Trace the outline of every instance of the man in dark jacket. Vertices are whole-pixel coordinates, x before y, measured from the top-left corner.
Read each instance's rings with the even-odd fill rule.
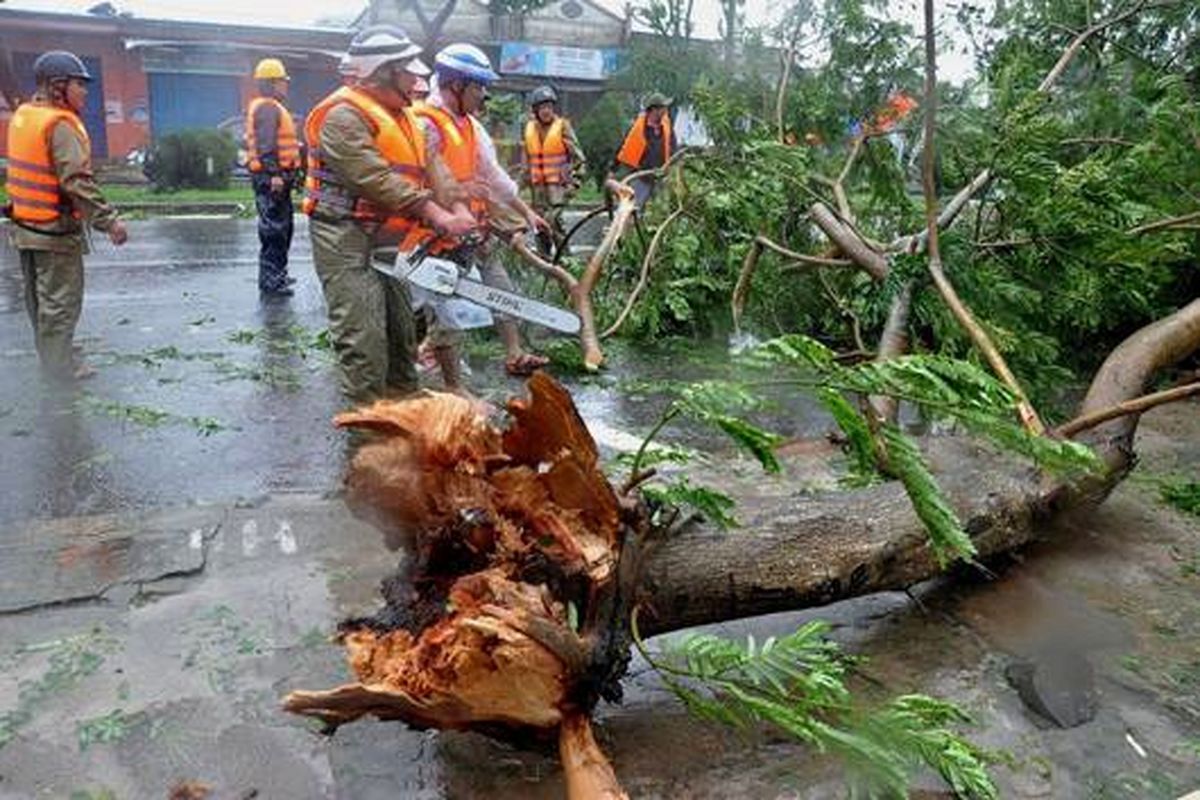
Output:
[[[295,123],[283,102],[287,95],[289,78],[282,62],[274,57],[258,61],[253,76],[257,82],[259,95],[252,100],[247,109],[245,128],[248,166],[255,194],[260,244],[258,285],[263,296],[292,296],[290,285],[295,281],[287,273],[288,254],[293,232],[293,215],[292,190],[296,173],[301,164],[300,147]]]

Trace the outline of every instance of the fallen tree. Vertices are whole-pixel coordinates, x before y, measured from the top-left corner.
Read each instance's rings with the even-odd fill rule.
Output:
[[[367,714],[424,727],[471,729],[517,742],[557,736],[571,798],[622,797],[616,777],[590,733],[588,716],[599,699],[616,700],[631,651],[631,609],[642,607],[642,634],[656,634],[705,623],[815,605],[915,584],[943,571],[921,523],[897,481],[849,492],[808,493],[733,491],[745,529],[727,534],[700,525],[678,533],[677,515],[659,515],[640,497],[637,479],[615,490],[600,471],[597,450],[565,391],[542,373],[530,380],[530,398],[508,404],[514,423],[505,432],[492,427],[463,400],[444,394],[405,403],[384,403],[340,416],[337,422],[381,435],[358,452],[348,475],[348,502],[411,554],[404,571],[383,584],[387,606],[371,619],[348,620],[339,631],[358,681],[327,691],[293,691],[284,702],[287,710],[320,718],[335,727]],[[1087,433],[1105,468],[1081,484],[1061,481],[960,435],[926,439],[926,454],[981,558],[1027,543],[1046,520],[1069,507],[1101,501],[1131,467],[1137,413],[1102,422]],[[1083,418],[1104,419],[1104,410],[1136,399],[1155,372],[1200,348],[1200,299],[1138,332],[1112,354],[1095,378],[1081,411]]]
[[[589,716],[600,699],[618,700],[632,645],[642,636],[908,587],[940,574],[952,557],[975,561],[1022,546],[1054,515],[1074,506],[1101,502],[1132,466],[1137,416],[1153,405],[1195,395],[1197,386],[1142,396],[1156,373],[1200,349],[1200,299],[1137,332],[1114,350],[1094,377],[1078,418],[1049,436],[1084,435],[1099,459],[1083,479],[1035,468],[961,432],[922,439],[921,452],[889,421],[897,399],[915,400],[890,380],[906,374],[925,382],[965,376],[971,369],[948,362],[931,368],[902,356],[914,279],[908,277],[896,293],[874,365],[848,374],[818,342],[778,345],[818,371],[816,383],[860,466],[895,479],[853,491],[810,493],[779,483],[721,484],[736,502],[743,529],[733,534],[698,524],[641,488],[654,474],[637,453],[627,481],[614,488],[600,469],[598,450],[564,389],[541,373],[529,381],[530,397],[509,402],[510,428],[494,428],[458,397],[438,396],[374,406],[339,416],[337,424],[378,434],[356,454],[347,477],[348,502],[410,556],[384,586],[385,607],[371,618],[345,621],[339,631],[357,681],[331,690],[291,692],[284,707],[337,726],[368,714],[424,727],[473,730],[514,742],[557,739],[571,799],[624,797],[615,774],[591,734]],[[1004,384],[986,385],[967,375],[964,393],[943,393],[968,406],[972,390],[989,399],[974,411],[1022,419],[1025,437],[1055,447],[1019,384],[942,269],[939,233],[991,179],[985,170],[940,212],[933,189],[935,90],[932,1],[926,0],[925,231],[884,247],[859,233],[842,185],[861,147],[858,142],[833,186],[838,212],[817,203],[808,216],[838,248],[819,257],[796,253],[760,234],[755,237],[733,296],[736,320],[760,252],[770,250],[807,269],[856,266],[878,282],[888,281],[893,265],[885,250],[926,251],[933,285]],[[564,285],[584,319],[585,363],[594,368],[601,360],[589,294],[632,209],[626,206],[579,282],[559,267],[543,263],[538,267]],[[1081,32],[1037,90],[1045,94],[1084,41],[1128,14]],[[613,329],[628,315],[647,279],[666,221],[647,248],[638,283]],[[738,430],[761,461],[774,465],[770,438]],[[969,427],[988,420],[948,413]],[[739,428],[736,420],[721,416],[720,428]]]

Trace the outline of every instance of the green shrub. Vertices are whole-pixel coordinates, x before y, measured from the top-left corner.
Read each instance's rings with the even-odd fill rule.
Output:
[[[626,106],[625,95],[608,91],[576,125],[576,131],[580,144],[587,158],[589,175],[595,180],[597,188],[602,187],[604,178],[622,142],[628,126],[633,118],[633,114]]]
[[[227,187],[237,154],[237,147],[232,137],[226,133],[210,130],[187,130],[162,136],[153,146],[148,156],[145,171],[157,191],[172,191],[183,188],[221,189]]]

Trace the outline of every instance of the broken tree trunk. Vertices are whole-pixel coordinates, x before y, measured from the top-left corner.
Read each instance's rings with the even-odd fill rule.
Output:
[[[390,545],[408,550],[408,573],[385,582],[386,607],[372,618],[346,621],[338,630],[357,681],[328,691],[291,693],[284,703],[288,710],[339,725],[367,714],[424,728],[471,729],[518,740],[558,738],[571,798],[623,798],[613,772],[590,732],[589,713],[601,697],[617,700],[630,649],[627,627],[642,545],[653,537],[648,508],[639,500],[621,500],[600,470],[598,450],[566,391],[542,372],[529,380],[530,398],[508,403],[513,425],[502,431],[490,425],[468,400],[442,393],[402,402],[383,402],[338,416],[337,425],[372,432],[376,437],[357,451],[347,476],[347,500],[353,510],[380,527]]]
[[[385,402],[338,417],[339,424],[380,434],[357,452],[347,479],[349,504],[409,551],[409,572],[384,581],[385,608],[373,618],[347,621],[339,631],[358,681],[331,690],[290,693],[284,707],[336,726],[368,714],[421,727],[468,729],[515,741],[558,740],[570,799],[623,797],[613,772],[590,733],[587,718],[599,699],[617,700],[630,653],[629,617],[635,603],[645,607],[640,629],[647,635],[758,614],[795,609],[912,585],[941,573],[923,527],[898,481],[853,491],[817,493],[756,477],[749,486],[731,486],[728,469],[716,477],[738,501],[742,529],[728,534],[701,526],[667,541],[632,485],[617,493],[600,471],[597,449],[564,389],[540,372],[529,381],[530,399],[510,402],[511,428],[495,430],[462,399],[444,394],[400,403]],[[982,558],[1024,545],[1050,516],[1075,504],[1100,502],[1129,469],[1136,415],[1104,423],[1091,434],[1107,469],[1101,476],[1073,486],[1050,478],[1031,467],[957,435],[927,439],[925,454]],[[1199,299],[1132,336],[1109,357],[1091,385],[1084,411],[1106,408],[1139,395],[1154,372],[1200,348]]]

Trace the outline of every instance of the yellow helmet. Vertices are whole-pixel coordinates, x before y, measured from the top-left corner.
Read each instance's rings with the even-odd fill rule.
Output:
[[[289,77],[281,60],[274,58],[266,58],[259,61],[256,66],[253,73],[253,78],[257,80],[273,80],[278,79],[289,80]]]

